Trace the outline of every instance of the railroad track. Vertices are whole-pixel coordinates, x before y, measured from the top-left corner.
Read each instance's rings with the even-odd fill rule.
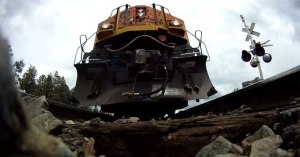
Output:
[[[197,115],[203,115],[207,114],[211,112],[216,114],[221,113],[225,113],[237,109],[243,105],[249,107],[254,111],[259,111],[268,110],[276,108],[280,108],[284,107],[289,103],[293,102],[293,98],[300,99],[300,66],[296,67],[272,77],[261,81],[226,95],[210,101],[180,112],[176,114],[171,118],[186,118]],[[70,119],[75,120],[87,120],[92,118],[99,117],[105,121],[113,121],[117,119],[112,113],[102,112],[103,111],[95,112],[92,111],[87,108],[81,108],[71,105],[47,99],[49,106],[49,111],[58,118],[66,120]],[[22,93],[32,97],[36,97],[38,96]]]
[[[251,85],[218,98],[191,108],[181,112],[175,115],[175,118],[185,118],[190,117],[193,115],[200,115],[207,114],[211,112],[216,114],[221,113],[225,113],[239,108],[243,105],[249,107],[254,111],[259,111],[270,110],[276,108],[284,108],[287,104],[291,103],[295,103],[296,98],[299,102],[300,96],[300,65],[289,70],[279,74],[267,79],[263,80]]]
[[[73,105],[68,104],[56,101],[49,99],[46,98],[46,100],[48,104],[48,109],[53,115],[62,120],[71,120],[69,119],[76,120],[88,120],[96,117],[100,117],[102,120],[109,121],[113,121],[117,119],[112,113],[109,113],[101,111],[93,111],[87,108],[80,108]],[[34,95],[22,92],[23,97],[24,96],[28,96],[32,98],[38,98],[39,96]]]

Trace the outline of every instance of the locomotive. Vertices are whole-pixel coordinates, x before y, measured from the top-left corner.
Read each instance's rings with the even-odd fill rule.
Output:
[[[80,35],[80,47],[78,47],[75,57],[74,65],[77,71],[77,78],[76,85],[74,89],[74,95],[79,102],[79,106],[88,106],[101,105],[101,111],[108,112],[121,116],[132,116],[147,117],[160,116],[166,114],[173,115],[176,109],[181,109],[187,106],[189,100],[196,100],[207,98],[216,93],[207,72],[206,65],[209,55],[202,53],[202,46],[205,45],[202,40],[202,32],[198,30],[194,34],[188,31],[185,27],[184,21],[179,18],[172,15],[166,7],[157,4],[153,4],[149,6],[141,5],[131,7],[127,4],[118,7],[114,9],[108,19],[100,22],[95,33],[94,47],[91,52],[85,52],[84,47],[86,43],[92,36],[88,38],[84,35]],[[199,42],[198,47],[194,48],[189,43],[188,33]]]

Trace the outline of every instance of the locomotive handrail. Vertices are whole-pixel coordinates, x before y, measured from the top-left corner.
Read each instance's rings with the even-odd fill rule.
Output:
[[[102,22],[107,22],[108,19],[113,16],[113,12],[116,10],[117,10],[115,22],[114,30],[117,30],[119,26],[118,27],[119,23],[119,20],[120,16],[119,18],[120,12],[120,8],[121,8],[125,6],[125,12],[128,8],[129,7],[131,6],[127,4],[124,5],[122,5],[112,10],[110,16],[104,21]],[[126,26],[127,24],[127,20],[125,20]]]
[[[83,35],[80,35],[80,41],[81,51],[85,53],[86,53],[84,50],[84,45],[85,45],[87,41],[87,37],[84,33]],[[81,41],[82,37],[85,37],[85,42],[82,43],[82,39]],[[82,56],[81,55],[81,57],[82,57]]]
[[[83,61],[83,53],[88,53],[84,51],[84,47],[88,40],[92,37],[97,33],[97,31],[92,34],[92,35],[87,38],[87,36],[85,34],[81,35],[80,36],[80,44],[78,48],[77,47],[74,60],[74,64],[76,64],[77,56],[79,49],[81,48],[80,60],[79,62]],[[117,9],[120,10],[118,9],[124,6],[126,7],[126,8],[130,6],[131,5],[125,4],[127,5],[122,5],[112,10],[110,16],[103,22],[105,22],[111,17],[112,17],[114,11]],[[83,43],[81,39],[82,39],[82,36],[86,37],[85,38],[85,40]],[[84,60],[86,60],[85,58]]]
[[[199,40],[202,41],[202,31],[200,30],[196,30],[194,34],[195,34],[195,37],[197,37],[197,32],[200,32],[200,36]],[[200,49],[200,50],[202,54],[202,50],[201,43],[200,41],[198,46]]]
[[[74,61],[74,64],[76,64],[77,56],[79,50],[81,47],[82,52],[81,50],[81,57],[79,62],[82,61],[82,55],[83,53],[87,53],[88,52],[84,52],[84,47],[88,40],[92,37],[97,33],[97,31],[92,34],[92,35],[87,38],[86,38],[85,42],[82,43],[81,38],[83,36],[87,37],[85,36],[87,35],[82,34],[84,35],[80,35],[80,44],[76,50]]]
[[[207,57],[207,61],[210,61],[210,56],[206,45],[202,40],[202,31],[200,30],[196,30],[194,35],[193,33],[192,33],[182,26],[180,27],[187,32],[195,38],[199,43],[199,45],[194,49],[199,49],[200,47],[200,53],[202,54],[203,51],[202,50],[201,44],[203,44],[205,47],[207,53],[208,59]],[[169,9],[161,5],[153,3],[152,5],[155,6],[157,6],[155,5],[162,7],[160,8],[165,9],[169,12],[167,13],[174,18],[170,11],[169,10]],[[200,31],[200,39],[196,36],[198,31],[199,33]],[[155,9],[155,7],[152,8]]]
[[[110,16],[104,21],[106,22],[109,18],[113,16],[113,12],[117,9],[119,9],[124,6],[126,7],[130,7],[130,5],[126,4],[124,5],[122,5],[112,10]]]
[[[187,32],[195,38],[199,43],[198,47],[196,47],[196,49],[200,48],[201,55],[203,51],[202,50],[201,44],[203,44],[207,53],[208,59],[207,57],[207,61],[210,61],[210,57],[209,52],[206,45],[202,40],[202,31],[201,30],[197,30],[195,31],[195,35],[183,27],[180,27]],[[197,32],[201,32],[201,38],[200,39],[196,36]]]
[[[206,45],[202,40],[202,31],[198,30],[195,31],[195,34],[192,33],[182,26],[180,28],[187,32],[195,38],[199,43],[197,47],[196,47],[192,49],[200,49],[200,53],[202,54],[203,53],[201,44],[203,44],[207,53],[208,58],[207,59],[208,62],[210,60],[210,56]],[[130,41],[129,43],[122,47],[118,49],[112,49],[108,47],[106,47],[107,50],[111,52],[116,52],[124,49],[131,45],[133,43],[140,38],[147,37],[153,40],[159,44],[168,48],[176,48],[173,46],[171,46],[161,42],[151,36],[147,35],[143,35],[139,36]],[[74,60],[74,64],[76,63],[77,57],[78,52],[81,47],[80,63],[82,60],[83,62],[83,54],[87,53],[89,53],[84,51],[84,47],[88,40],[97,33],[97,31],[91,35],[88,39],[86,35],[81,35],[80,38],[80,46],[77,48]],[[119,10],[120,8],[125,6],[126,7],[125,10],[129,8],[127,7],[131,5],[125,4],[127,5],[122,5],[112,10],[112,11],[108,19],[104,20],[106,21],[111,17],[112,17],[113,12],[117,9],[117,12],[116,21],[118,21],[120,11],[119,13]],[[157,10],[155,6],[160,6],[163,13],[164,15],[164,10],[167,10],[169,15],[173,17],[174,18],[171,14],[168,8],[165,8],[164,6],[157,4],[153,3],[152,6],[155,11]],[[154,21],[156,25],[158,25],[157,21],[158,19],[156,13],[156,12],[155,13],[154,17],[155,17]],[[163,16],[166,27],[168,27],[168,26],[165,15]],[[118,29],[118,24],[117,22],[115,24],[115,28],[113,29]],[[200,38],[197,37],[197,32],[200,32]],[[82,37],[85,37],[85,41],[83,43],[82,41]]]
[[[156,5],[161,7],[167,10],[169,14],[173,17],[170,12],[169,9],[159,4],[152,3],[155,5],[156,7]]]
[[[160,6],[161,7],[161,11],[163,12],[162,16],[163,14],[163,18],[165,25],[165,27],[168,28],[169,26],[167,22],[166,16],[165,15],[165,11],[163,10],[167,10],[169,15],[173,18],[173,21],[175,19],[173,15],[172,16],[168,8],[165,7],[159,4],[157,4],[153,3],[152,6],[154,10],[154,17],[156,22],[154,23],[157,25],[158,25],[157,20],[158,19],[157,16],[156,10],[156,6]]]
[[[197,47],[193,48],[194,49],[200,49],[201,56],[202,54],[203,53],[201,44],[203,44],[205,47],[206,53],[207,51],[207,57],[208,55],[207,61],[210,61],[210,57],[209,52],[206,45],[202,40],[202,31],[200,30],[196,30],[194,35],[193,33],[192,33],[182,26],[179,28],[181,28],[185,31],[187,32],[195,38],[199,43]],[[174,19],[173,15],[170,13],[169,9],[161,5],[153,3],[152,6],[153,4],[153,9],[157,9],[155,7],[156,5],[161,7],[162,11],[165,12],[162,10],[166,9],[167,10],[169,15],[173,17],[173,19]],[[197,37],[197,32],[200,32],[200,38]],[[165,21],[167,20],[165,19],[164,19]],[[166,26],[168,26],[167,23]],[[155,20],[157,20],[156,18]]]
[[[163,14],[163,18],[165,25],[165,27],[168,28],[169,26],[167,22],[167,20],[165,14],[165,10],[167,10],[168,14],[174,19],[175,19],[173,15],[172,16],[168,8],[165,7],[159,4],[158,4],[152,3],[154,4],[148,5],[154,9],[154,18],[155,22],[154,20],[155,25],[158,25],[158,19],[156,11],[156,6],[160,6],[163,13],[162,16]],[[110,15],[107,19],[102,22],[103,24],[103,22],[107,22],[109,18],[113,16],[113,13],[116,9],[117,11],[115,20],[114,29],[114,30],[118,30],[119,28],[120,11],[121,13],[122,11],[120,9],[125,6],[125,11],[131,6],[127,4],[123,5],[122,5],[112,10]],[[126,26],[128,23],[126,18],[125,23]]]
[[[202,40],[202,31],[198,30],[195,31],[195,36],[194,34],[193,34],[189,31],[182,27],[182,29],[189,33],[190,34],[197,40],[198,40],[199,44],[198,46],[193,48],[194,47],[185,49],[187,50],[191,50],[195,49],[199,50],[200,48],[200,54],[202,55],[203,53],[201,45],[202,43],[205,47],[205,49],[207,53],[208,58],[207,61],[210,61],[210,56],[206,45]],[[201,32],[201,35],[200,40],[196,35],[197,33],[196,32]],[[180,50],[174,50],[177,51],[182,51],[182,49],[178,49]]]
[[[156,4],[154,2],[152,5],[154,13],[154,22],[157,26],[158,24],[157,15],[156,8]]]

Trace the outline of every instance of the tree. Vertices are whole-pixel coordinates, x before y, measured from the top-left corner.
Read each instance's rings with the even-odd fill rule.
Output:
[[[45,98],[51,98],[53,94],[53,89],[52,76],[51,74],[47,75],[47,78],[45,74],[41,75],[37,81],[37,94],[39,95],[43,95],[47,97]]]
[[[23,76],[20,80],[20,88],[26,91],[26,93],[35,94],[36,88],[37,86],[36,81],[37,71],[35,67],[31,65],[26,71]]]
[[[41,75],[37,81],[37,95],[44,95],[49,99],[65,103],[70,103],[71,95],[71,91],[70,91],[68,86],[66,83],[65,79],[59,75],[57,71],[56,71],[53,76],[51,73],[46,77],[45,75]]]
[[[23,60],[18,60],[20,61],[15,61],[14,65],[13,66],[13,71],[15,79],[15,81],[17,85],[18,86],[19,86],[19,82],[21,78],[20,79],[21,72],[22,74],[23,69],[25,66],[25,64]]]
[[[20,61],[15,61],[14,65],[13,65],[15,72],[20,74],[20,72],[21,74],[25,65],[24,61],[22,60],[18,60]]]
[[[52,99],[67,103],[68,101],[71,97],[71,93],[69,88],[65,81],[64,77],[59,76],[58,72],[56,70],[53,77],[54,94],[55,92],[54,98]]]
[[[66,83],[65,78],[59,75],[57,71],[56,70],[53,76],[51,73],[46,76],[45,74],[41,75],[36,81],[37,71],[35,67],[31,65],[26,71],[23,76],[19,80],[20,88],[24,90],[28,93],[39,96],[43,95],[47,97],[46,98],[60,102],[67,103],[73,103],[71,91]],[[21,73],[24,66],[23,60],[15,63],[15,70],[17,74]]]

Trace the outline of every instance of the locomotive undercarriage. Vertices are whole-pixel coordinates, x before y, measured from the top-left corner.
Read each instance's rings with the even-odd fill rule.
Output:
[[[125,50],[112,52],[108,50],[108,46],[94,48],[90,53],[84,53],[82,62],[75,64],[77,71],[77,81],[75,89],[75,95],[80,103],[80,106],[88,106],[101,105],[101,111],[111,112],[117,115],[126,116],[153,117],[153,115],[161,116],[165,114],[173,114],[176,109],[180,109],[187,106],[187,100],[207,98],[209,96],[216,93],[207,74],[206,65],[207,56],[203,55],[198,51],[189,47],[189,45],[173,47],[173,49],[165,48],[160,48],[161,45],[153,46],[161,49],[133,49],[129,48]]]

